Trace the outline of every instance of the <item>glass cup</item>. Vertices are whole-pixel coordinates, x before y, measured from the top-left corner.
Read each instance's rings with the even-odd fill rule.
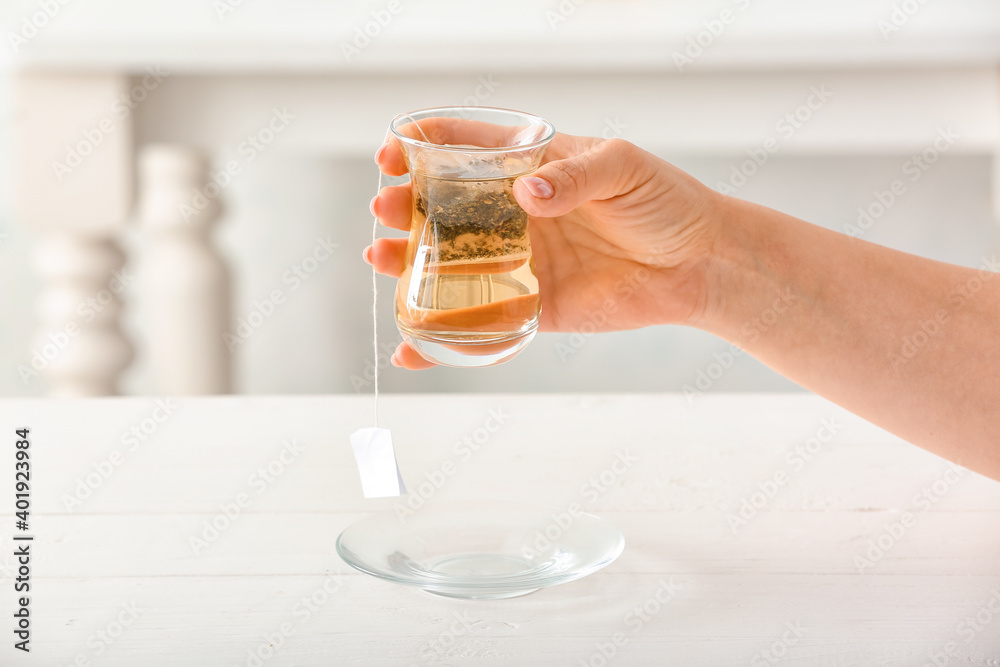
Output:
[[[516,203],[512,192],[514,180],[538,168],[545,148],[554,135],[554,126],[540,117],[517,111],[484,107],[442,107],[401,114],[391,121],[390,129],[401,146],[412,184],[413,211],[404,269],[397,286],[395,309],[396,324],[405,341],[427,360],[451,367],[484,367],[509,361],[527,346],[537,329],[540,310],[538,283],[533,270],[526,212]]]

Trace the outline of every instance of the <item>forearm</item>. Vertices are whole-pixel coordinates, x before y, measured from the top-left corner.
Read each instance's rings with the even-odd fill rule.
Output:
[[[1000,480],[1000,274],[950,265],[902,253],[820,228],[763,207],[731,199],[726,201],[720,234],[707,268],[707,304],[703,315],[695,325],[734,343],[790,379],[919,446]]]

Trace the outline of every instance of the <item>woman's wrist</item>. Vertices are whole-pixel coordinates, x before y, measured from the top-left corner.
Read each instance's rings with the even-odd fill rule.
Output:
[[[766,215],[767,209],[718,193],[709,228],[709,241],[702,262],[702,306],[686,324],[715,334],[738,344],[746,337],[746,324],[753,324],[753,314],[766,310],[764,306],[780,297],[781,287],[773,266],[775,259],[766,253],[769,247],[776,249],[782,244],[778,238],[771,244],[762,240],[768,233],[769,221]]]

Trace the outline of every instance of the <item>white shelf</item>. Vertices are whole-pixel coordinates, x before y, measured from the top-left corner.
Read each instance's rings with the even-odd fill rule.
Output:
[[[729,20],[690,69],[715,70],[830,68],[884,66],[979,65],[1000,63],[1000,4],[989,0],[960,0],[924,4],[890,33],[885,28],[893,19],[892,2],[805,3],[788,0],[755,0],[742,10],[742,0],[707,2],[591,1],[578,5],[571,1],[539,3],[534,0],[471,3],[460,0],[398,0],[401,8],[360,55],[348,61],[340,49],[378,12],[387,17],[387,2],[327,3],[311,0],[271,3],[245,0],[221,18],[213,7],[230,0],[173,0],[169,3],[106,1],[65,5],[17,54],[3,48],[8,65],[16,68],[109,69],[138,71],[152,63],[180,72],[331,71],[335,72],[412,71],[677,71],[673,56],[726,12]],[[5,33],[20,31],[25,17],[39,11],[35,0],[13,2],[4,14]],[[559,7],[574,9],[559,21]]]

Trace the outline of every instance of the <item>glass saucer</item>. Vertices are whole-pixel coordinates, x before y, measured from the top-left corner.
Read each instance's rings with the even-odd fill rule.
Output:
[[[367,574],[443,596],[466,599],[498,599],[514,597],[584,577],[613,562],[624,549],[624,539],[620,531],[608,521],[587,513],[556,510],[548,513],[497,509],[444,509],[427,507],[401,518],[391,511],[360,520],[343,531],[337,539],[337,552],[347,564]]]

